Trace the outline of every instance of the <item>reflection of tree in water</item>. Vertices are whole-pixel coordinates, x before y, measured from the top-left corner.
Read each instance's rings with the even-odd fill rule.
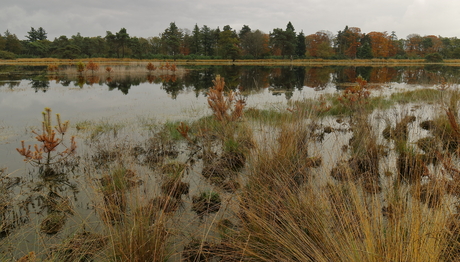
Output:
[[[33,79],[30,83],[32,87],[33,88],[34,88],[36,93],[40,90],[44,92],[46,92],[49,87],[49,81],[47,80],[38,80]]]
[[[109,87],[109,91],[115,90],[116,89],[120,90],[124,95],[128,94],[129,90],[131,87],[131,83],[128,81],[110,81],[112,82],[108,82],[107,85]]]
[[[67,87],[73,82],[69,80],[61,80],[61,82],[60,82],[62,86]]]
[[[311,87],[318,91],[322,90],[331,83],[335,83],[339,89],[348,87],[355,82],[357,77],[361,76],[370,83],[377,83],[382,84],[390,82],[395,82],[413,84],[427,84],[436,85],[443,81],[457,84],[460,73],[460,68],[440,65],[432,65],[413,67],[368,67],[346,66],[302,67],[277,67],[255,66],[192,66],[183,74],[146,75],[109,76],[103,81],[98,77],[92,77],[78,76],[70,81],[61,76],[59,80],[62,86],[69,86],[72,81],[81,88],[86,84],[107,84],[110,91],[116,89],[127,95],[131,86],[146,82],[150,83],[161,84],[163,89],[175,99],[184,89],[190,89],[194,91],[197,97],[201,95],[207,95],[208,88],[212,85],[212,81],[218,73],[224,78],[228,89],[240,89],[243,93],[270,87],[274,95],[285,94],[289,98],[296,89],[302,90],[303,86]],[[36,78],[30,81],[36,93],[40,90],[46,92],[50,85],[47,79]],[[0,82],[0,86],[8,83],[11,88],[18,86],[21,82]]]
[[[86,83],[91,86],[94,84],[100,83],[100,77],[98,76],[91,75],[93,76],[87,76]]]
[[[380,83],[397,82],[401,81],[401,79],[397,77],[401,75],[398,71],[400,69],[393,67],[373,67],[375,68],[371,68],[370,74],[368,78],[364,78],[369,82],[367,83]]]
[[[233,65],[231,66],[219,67],[215,74],[218,74],[225,78],[225,87],[231,90],[234,90],[240,87],[240,79],[242,67]]]
[[[178,95],[181,91],[185,89],[184,83],[182,80],[178,80],[177,78],[168,77],[163,79],[162,86],[161,88],[166,91],[166,93],[171,95],[172,99],[176,99]]]
[[[3,86],[8,86],[9,89],[13,89],[15,87],[19,86],[20,82],[21,81],[6,81],[4,82],[0,82],[0,87]]]
[[[347,88],[352,84],[356,83],[358,76],[360,76],[370,84],[374,83],[377,84],[382,84],[395,81],[398,81],[398,70],[392,67],[372,67],[368,66],[356,67],[336,66],[333,75],[334,76],[333,81],[336,85],[337,89],[343,89]]]
[[[109,91],[116,89],[120,90],[124,95],[128,94],[129,90],[131,87],[132,86],[137,86],[142,82],[141,79],[142,78],[135,78],[128,76],[123,80],[113,80],[109,82],[106,82],[107,86],[109,87]]]
[[[353,83],[355,82],[358,75],[356,71],[356,67],[336,66],[338,67],[334,67],[335,71],[333,75],[333,82],[336,83],[338,89],[340,89],[341,84],[346,83]]]
[[[277,95],[281,92],[285,93],[286,98],[289,99],[291,98],[295,89],[302,90],[304,85],[305,77],[305,67],[284,67],[282,68],[273,70],[273,72],[270,77],[270,85],[273,91],[271,92],[275,95]]]
[[[443,79],[447,81],[457,83],[460,76],[460,68],[440,65],[425,65],[427,66],[409,67],[357,67],[335,66],[333,74],[333,82],[336,83],[339,89],[342,85],[342,84],[355,83],[357,76],[362,76],[369,84],[376,83],[383,84],[385,83],[394,82],[411,84],[436,85],[440,83]],[[342,87],[347,87],[347,84]]]
[[[266,67],[256,66],[252,66],[250,67],[244,67],[240,74],[240,87],[241,91],[250,91],[254,90],[258,91],[269,86],[269,81],[268,83],[270,72],[270,68]]]
[[[183,79],[184,83],[184,86],[194,88],[195,93],[197,98],[201,93],[202,93],[206,94],[208,89],[212,84],[212,81],[215,77],[215,67],[206,67],[208,68],[197,70],[189,70],[187,74],[185,75]]]
[[[77,80],[76,80],[74,85],[77,86],[81,87],[79,88],[83,88],[83,87],[85,83],[86,82],[85,77],[80,75],[81,76],[77,76]]]
[[[335,71],[330,67],[312,67],[306,69],[305,84],[307,86],[312,88],[316,91],[324,90],[330,82],[331,80],[331,74]]]

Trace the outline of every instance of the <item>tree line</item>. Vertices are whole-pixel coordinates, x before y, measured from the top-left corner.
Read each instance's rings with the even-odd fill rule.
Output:
[[[13,59],[19,57],[50,57],[70,59],[99,57],[116,58],[157,59],[251,59],[278,58],[290,59],[305,58],[338,59],[369,59],[376,58],[415,59],[431,57],[435,54],[439,59],[460,59],[460,40],[456,36],[451,38],[433,35],[423,36],[416,34],[410,34],[405,38],[398,39],[395,33],[379,32],[362,33],[360,28],[347,26],[335,34],[324,30],[305,36],[303,32],[296,32],[294,27],[290,21],[285,29],[276,28],[267,34],[259,30],[253,30],[246,24],[238,31],[227,25],[222,28],[213,29],[205,25],[199,27],[196,23],[192,31],[178,28],[172,21],[169,26],[158,36],[145,38],[141,37],[130,36],[125,28],[121,28],[118,32],[107,31],[105,36],[85,37],[78,33],[69,37],[63,35],[51,41],[47,38],[47,32],[41,27],[36,30],[33,26],[22,41],[8,30],[0,36],[0,59]]]

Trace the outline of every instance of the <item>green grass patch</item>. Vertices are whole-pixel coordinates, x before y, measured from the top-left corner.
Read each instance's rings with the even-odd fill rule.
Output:
[[[433,103],[438,101],[442,99],[443,94],[447,94],[443,91],[442,91],[434,89],[418,89],[420,90],[415,90],[397,93],[392,94],[390,97],[391,100],[397,103],[402,103],[402,104],[414,102],[426,102]]]
[[[285,120],[290,118],[292,117],[292,113],[288,111],[287,110],[283,111],[276,109],[263,109],[249,108],[244,112],[244,116],[248,119],[257,121],[262,122],[266,124],[277,125],[281,125]]]
[[[169,135],[170,139],[175,141],[183,139],[182,135],[178,132],[177,128],[180,124],[180,121],[176,121],[172,122],[171,121],[167,121],[164,125],[164,131]]]
[[[121,123],[112,123],[107,120],[95,121],[83,120],[85,121],[78,122],[76,125],[76,130],[81,131],[89,133],[89,137],[90,139],[94,139],[104,134],[114,133],[113,134],[115,137],[121,129],[125,127],[125,124]]]

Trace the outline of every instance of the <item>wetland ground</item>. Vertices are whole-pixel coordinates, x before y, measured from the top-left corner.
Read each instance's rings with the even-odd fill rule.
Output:
[[[1,256],[2,260],[43,261],[407,261],[457,261],[459,257],[459,218],[458,214],[460,133],[458,110],[458,68],[454,66],[428,65],[398,66],[286,66],[186,65],[158,62],[151,71],[145,63],[112,64],[108,62],[95,71],[79,71],[76,64],[59,64],[56,71],[46,65],[0,65],[0,90],[0,179]]]

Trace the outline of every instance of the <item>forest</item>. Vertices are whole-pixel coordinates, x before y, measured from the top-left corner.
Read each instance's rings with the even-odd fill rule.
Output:
[[[174,22],[159,35],[146,38],[142,37],[130,36],[126,28],[122,28],[117,32],[106,31],[105,36],[87,37],[78,33],[70,37],[63,35],[52,40],[48,39],[46,30],[41,27],[37,29],[31,27],[24,39],[20,40],[16,34],[7,30],[0,36],[0,59],[33,58],[51,58],[72,59],[101,57],[106,58],[165,59],[272,59],[424,59],[436,62],[445,59],[460,59],[460,40],[456,37],[445,37],[432,35],[422,36],[418,34],[411,34],[404,38],[398,38],[395,32],[373,32],[363,33],[359,27],[346,27],[335,34],[329,31],[321,30],[313,34],[306,35],[302,32],[297,32],[290,21],[285,29],[275,28],[267,34],[257,29],[251,29],[248,25],[244,25],[240,30],[232,29],[229,25],[219,28],[212,29],[206,25],[201,26],[195,25],[192,30],[178,28]]]

